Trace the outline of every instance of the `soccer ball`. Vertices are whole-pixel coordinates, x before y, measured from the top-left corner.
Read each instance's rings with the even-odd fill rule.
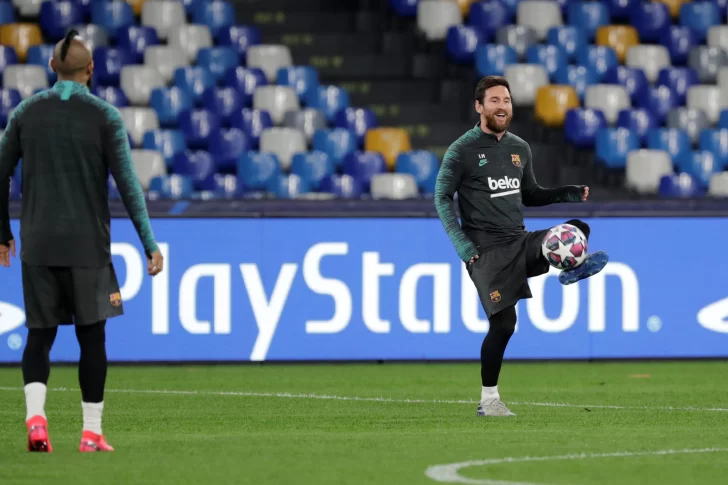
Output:
[[[542,244],[542,252],[550,265],[560,270],[564,270],[573,269],[583,263],[587,256],[588,244],[587,240],[581,230],[574,226],[569,224],[561,224],[550,229],[544,238]]]

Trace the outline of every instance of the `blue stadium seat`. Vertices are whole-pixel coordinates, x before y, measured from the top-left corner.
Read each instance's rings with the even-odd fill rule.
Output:
[[[719,128],[728,128],[728,109],[725,109],[720,112],[720,115],[718,124]]]
[[[512,18],[516,15],[518,4],[521,0],[500,0],[500,1],[507,9],[510,13]]]
[[[234,198],[239,194],[238,183],[238,176],[231,174],[225,174],[217,173],[214,177],[214,187],[213,191],[216,196],[222,198]]]
[[[585,66],[567,65],[556,71],[553,79],[555,84],[566,85],[571,85],[575,90],[582,101],[587,88],[591,85],[600,83],[600,75],[594,70]]]
[[[585,66],[598,73],[600,77],[604,77],[608,71],[619,66],[618,58],[615,50],[610,47],[606,46],[587,45],[578,51],[577,56],[577,64]]]
[[[728,13],[728,0],[712,0],[714,4],[718,7],[719,11],[720,18],[725,18]]]
[[[54,45],[52,44],[42,44],[28,47],[26,64],[33,65],[37,65],[43,67],[48,77],[49,85],[55,83],[57,79],[57,73],[53,72],[50,67],[49,62],[53,55]]]
[[[94,2],[91,7],[91,23],[99,25],[105,28],[110,39],[115,40],[118,36],[120,30],[126,28],[135,24],[134,14],[130,4],[120,0],[108,1]]]
[[[404,173],[412,175],[416,180],[420,193],[427,194],[434,194],[435,185],[440,165],[440,161],[434,153],[424,150],[413,150],[415,151],[404,152],[399,154],[396,160],[395,169],[396,173]]]
[[[159,129],[146,132],[143,137],[142,148],[145,149],[158,151],[163,155],[168,171],[172,168],[174,156],[179,153],[184,153],[187,149],[187,145],[183,133],[175,129]]]
[[[170,88],[155,88],[151,91],[150,98],[150,106],[156,111],[160,126],[165,127],[177,127],[179,121],[180,113],[191,110],[194,106],[193,98],[189,93],[176,87]]]
[[[247,51],[250,46],[261,44],[261,35],[259,29],[254,26],[235,25],[220,30],[218,43],[221,45],[230,45],[237,49],[238,55],[241,63],[246,63]]]
[[[335,167],[341,166],[346,155],[355,151],[357,146],[357,139],[356,134],[348,130],[339,128],[328,130],[317,130],[314,134],[312,141],[313,150],[325,152],[331,158]]]
[[[339,198],[356,198],[360,197],[363,191],[359,182],[354,177],[344,174],[345,175],[334,174],[324,178],[321,183],[320,188],[322,192],[335,194]]]
[[[227,72],[239,65],[239,59],[237,51],[232,46],[219,46],[217,47],[203,48],[198,51],[197,56],[197,65],[206,68],[212,75],[216,82],[221,82]]]
[[[618,115],[617,124],[618,127],[625,128],[636,134],[639,137],[641,145],[647,142],[647,134],[650,130],[658,128],[657,121],[649,110],[638,108],[620,110]]]
[[[663,123],[664,125],[668,112],[679,105],[677,96],[668,86],[648,86],[643,91],[641,95],[635,100],[638,107],[644,108],[651,112],[661,126]]]
[[[6,126],[10,113],[22,100],[19,90],[6,88],[4,89],[0,89],[0,124],[3,128]]]
[[[16,22],[16,16],[14,7],[12,3],[8,1],[0,2],[0,24],[10,24]]]
[[[311,192],[311,188],[307,181],[295,174],[281,174],[273,181],[273,185],[269,188],[270,192],[274,193],[277,198],[284,199],[293,199],[303,194]]]
[[[359,183],[365,192],[369,192],[371,179],[373,175],[387,172],[386,162],[380,153],[371,151],[356,151],[348,153],[344,158],[343,163],[343,172],[355,178]]]
[[[83,14],[82,10],[75,2],[67,0],[58,0],[48,1],[42,2],[39,14],[39,23],[46,41],[51,41],[55,42],[62,39],[70,27],[83,22]]]
[[[640,148],[640,143],[638,135],[625,128],[603,128],[598,131],[596,137],[596,153],[597,159],[603,163],[606,167],[613,169],[622,169],[626,167],[626,159],[629,152]]]
[[[214,186],[214,176],[216,172],[215,162],[212,156],[208,152],[200,150],[195,151],[189,150],[185,150],[187,151],[178,153],[173,157],[172,168],[173,173],[186,176],[192,180],[195,190],[211,190]]]
[[[235,89],[230,87],[214,87],[206,90],[203,94],[202,103],[204,108],[217,114],[224,125],[229,126],[232,122],[232,117],[233,113],[238,112],[244,107],[244,98],[242,94]]]
[[[231,27],[234,23],[236,17],[234,9],[231,3],[223,0],[214,0],[210,2],[201,2],[197,5],[192,13],[192,23],[198,24],[207,25],[213,38],[217,40],[225,29]]]
[[[670,54],[672,65],[683,65],[687,62],[689,51],[700,44],[697,34],[694,31],[687,27],[672,25],[666,29],[659,39],[659,43],[665,46]]]
[[[315,103],[319,85],[318,72],[312,66],[290,66],[286,67],[282,67],[277,71],[276,84],[293,87],[302,103],[309,106]]]
[[[692,144],[691,140],[687,132],[683,130],[674,128],[658,128],[648,132],[647,139],[647,148],[650,149],[662,150],[668,152],[672,158],[674,165],[678,165],[681,159],[691,154]]]
[[[247,108],[242,109],[233,113],[230,118],[230,124],[234,127],[242,129],[249,137],[254,147],[258,147],[261,134],[264,130],[273,126],[273,122],[270,114],[266,111]]]
[[[117,43],[119,47],[131,53],[135,63],[143,63],[145,49],[149,46],[161,44],[156,31],[153,27],[133,25],[119,30]]]
[[[567,141],[578,148],[590,148],[594,146],[596,135],[599,129],[607,127],[607,122],[604,113],[599,110],[577,108],[567,111],[564,124],[564,132]]]
[[[320,190],[322,180],[334,174],[334,165],[332,160],[326,153],[319,151],[313,151],[309,152],[297,153],[292,156],[290,172],[297,175],[307,182],[311,189],[315,191]]]
[[[504,4],[497,0],[490,0],[472,3],[467,20],[467,25],[476,27],[480,31],[482,39],[492,38],[496,31],[501,27],[510,23],[513,17],[514,12],[507,8]]]
[[[245,106],[250,106],[252,102],[253,93],[258,86],[267,85],[267,79],[264,72],[259,68],[253,68],[237,67],[228,71],[224,77],[224,84],[239,91],[243,97]]]
[[[7,66],[10,65],[18,64],[18,58],[14,48],[11,46],[0,46],[0,74],[2,74]]]
[[[179,116],[179,125],[180,129],[184,134],[190,148],[207,148],[209,139],[211,135],[220,129],[220,121],[216,114],[210,111],[202,109],[195,109],[181,112]]]
[[[624,20],[629,19],[633,8],[642,0],[601,0],[607,5],[611,20]]]
[[[526,51],[526,62],[530,64],[538,64],[544,67],[550,78],[553,78],[556,72],[560,69],[568,65],[568,53],[560,47],[553,45],[534,44],[528,47]]]
[[[118,107],[125,107],[129,105],[128,100],[125,94],[121,88],[110,86],[105,87],[101,86],[95,86],[91,92],[108,103]]]
[[[475,59],[475,63],[478,74],[482,76],[495,75],[503,75],[505,66],[510,64],[514,64],[518,62],[518,55],[515,49],[511,46],[495,44],[487,44],[485,45],[480,45],[476,48]]]
[[[312,107],[324,113],[329,123],[333,122],[337,113],[342,110],[348,108],[350,105],[349,95],[345,90],[337,86],[326,85],[324,86],[319,86],[317,98],[316,98]]]
[[[710,129],[704,130],[700,133],[699,142],[699,150],[708,151],[712,153],[718,165],[724,169],[728,167],[728,128],[724,128],[722,129]]]
[[[194,104],[201,104],[204,92],[214,87],[216,82],[212,74],[206,68],[198,66],[189,66],[177,68],[174,73],[174,85],[182,90],[186,91],[192,98]]]
[[[377,122],[375,114],[371,110],[362,108],[355,108],[349,107],[336,114],[335,119],[335,127],[348,130],[356,134],[357,138],[357,143],[359,147],[363,146],[365,135],[368,130],[377,127]]]
[[[185,10],[186,13],[188,17],[192,15],[193,14],[200,3],[204,3],[210,0],[181,0],[184,6]]]
[[[474,60],[476,48],[480,44],[485,42],[486,38],[478,27],[462,25],[450,26],[448,30],[446,39],[447,51],[450,58],[459,63],[470,63]]]
[[[584,33],[590,42],[594,40],[596,31],[601,25],[610,25],[610,14],[606,5],[600,2],[575,2],[567,6],[567,14],[568,24],[580,28]]]
[[[99,83],[106,86],[119,86],[119,79],[121,70],[125,65],[134,64],[134,60],[131,53],[121,48],[113,47],[98,47],[93,51],[94,68],[94,72]]]
[[[238,186],[239,190],[252,191],[266,191],[274,182],[280,173],[280,164],[276,155],[271,153],[262,153],[250,151],[241,156],[239,160],[237,173],[238,177]]]
[[[714,25],[718,25],[722,23],[719,9],[717,5],[710,1],[696,1],[698,2],[685,3],[681,4],[679,20],[681,25],[689,28],[696,33],[699,41],[703,43],[707,36],[707,32],[710,27]]]
[[[17,200],[21,199],[22,188],[22,184],[19,178],[13,176],[10,180],[10,190],[9,194],[10,200]]]
[[[663,85],[668,87],[674,92],[677,97],[677,101],[678,105],[684,105],[686,100],[687,91],[691,86],[700,84],[697,72],[690,68],[685,67],[681,68],[675,67],[661,69],[658,75],[657,85]]]
[[[209,151],[212,156],[219,171],[227,173],[233,173],[237,167],[238,161],[242,155],[252,149],[252,143],[249,136],[240,128],[231,128],[227,129],[222,129],[212,134],[209,140]]]
[[[417,15],[417,8],[419,0],[389,0],[388,2],[389,6],[393,9],[398,16],[413,17]]]
[[[695,178],[702,189],[707,189],[712,175],[723,171],[723,167],[715,158],[712,152],[700,150],[692,151],[678,159],[678,166],[681,172],[687,173]]]
[[[659,40],[669,28],[672,22],[669,10],[667,4],[656,2],[646,2],[636,4],[632,10],[630,18],[631,24],[637,29],[641,43],[654,43],[659,41]]]
[[[575,61],[577,57],[577,53],[583,46],[587,45],[587,38],[585,33],[579,27],[573,26],[559,26],[550,28],[547,35],[547,43],[551,45],[555,45],[560,47],[566,51],[570,61]]]
[[[702,196],[703,192],[700,188],[699,183],[690,175],[686,173],[683,173],[678,175],[668,175],[661,177],[658,189],[660,195],[672,198],[693,198]]]
[[[611,84],[618,84],[624,86],[629,94],[633,104],[642,96],[644,90],[649,87],[649,83],[643,70],[639,68],[635,68],[624,66],[615,66],[604,74],[604,82]]]
[[[149,192],[159,194],[160,198],[173,200],[180,199],[185,199],[190,198],[194,190],[193,181],[187,176],[176,174],[160,176],[155,177],[150,181]]]

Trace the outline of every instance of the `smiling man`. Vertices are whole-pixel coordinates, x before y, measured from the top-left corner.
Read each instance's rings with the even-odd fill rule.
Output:
[[[479,123],[451,145],[445,155],[438,175],[435,192],[435,205],[442,223],[460,258],[466,265],[490,324],[489,331],[481,346],[481,372],[482,390],[478,416],[511,416],[515,415],[501,402],[497,386],[505,349],[515,329],[516,321],[515,305],[521,299],[532,297],[527,279],[549,272],[549,264],[541,250],[542,241],[549,229],[529,232],[525,229],[522,206],[540,206],[561,202],[581,202],[587,199],[590,189],[585,186],[569,186],[547,189],[538,185],[533,172],[531,151],[527,142],[507,131],[513,115],[510,88],[506,79],[498,76],[489,76],[480,80],[475,91],[475,108],[480,118]],[[607,253],[598,252],[588,256],[582,264],[571,270],[563,271],[559,278],[562,284],[571,284],[598,273],[608,263]],[[589,238],[589,226],[581,220],[569,220],[568,224],[576,226]],[[462,228],[453,207],[453,197],[457,191]]]

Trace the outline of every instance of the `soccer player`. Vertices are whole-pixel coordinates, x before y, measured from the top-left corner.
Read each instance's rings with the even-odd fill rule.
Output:
[[[529,232],[525,229],[521,204],[528,206],[541,206],[561,202],[584,202],[590,193],[587,186],[566,186],[558,188],[543,188],[535,181],[530,147],[524,140],[507,131],[512,117],[512,103],[509,85],[505,77],[489,76],[480,80],[475,91],[475,108],[480,117],[479,123],[453,143],[445,154],[437,179],[435,191],[435,205],[444,227],[477,289],[481,303],[489,320],[490,328],[481,346],[481,372],[482,388],[480,404],[477,411],[478,416],[514,416],[501,400],[497,385],[505,350],[516,326],[516,303],[521,299],[532,297],[527,278],[548,273],[550,265],[542,253],[541,244],[548,230]],[[571,284],[600,272],[609,261],[606,252],[589,254],[582,264],[559,275],[561,284]],[[590,228],[581,220],[569,220],[568,224],[578,227],[588,239]],[[453,207],[453,198],[457,191],[462,226],[460,226]]]
[[[94,67],[91,51],[75,30],[71,31],[55,48],[50,66],[58,75],[58,81],[52,88],[33,95],[20,103],[12,113],[0,143],[0,266],[10,266],[10,256],[15,256],[16,246],[10,227],[8,201],[10,175],[22,157],[21,269],[28,336],[22,359],[22,370],[27,409],[28,451],[51,452],[45,405],[50,366],[49,355],[60,324],[73,324],[80,348],[79,379],[82,397],[83,427],[79,450],[83,452],[112,451],[101,430],[107,363],[105,336],[106,320],[123,314],[121,296],[110,253],[110,216],[108,204],[108,176],[111,171],[147,255],[149,274],[153,276],[163,270],[163,259],[153,236],[142,190],[133,168],[127,132],[119,111],[88,91]]]

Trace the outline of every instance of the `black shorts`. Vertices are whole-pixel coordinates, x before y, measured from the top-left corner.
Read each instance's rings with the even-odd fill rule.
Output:
[[[60,267],[34,266],[22,262],[22,276],[27,328],[51,328],[65,324],[88,325],[123,314],[123,307],[117,277],[112,264],[98,268]]]
[[[542,254],[542,242],[549,229],[524,233],[511,243],[487,251],[479,256],[475,262],[466,266],[478,292],[481,303],[488,318],[505,308],[512,306],[520,300],[532,297],[531,291],[527,279],[547,273],[551,266]]]

